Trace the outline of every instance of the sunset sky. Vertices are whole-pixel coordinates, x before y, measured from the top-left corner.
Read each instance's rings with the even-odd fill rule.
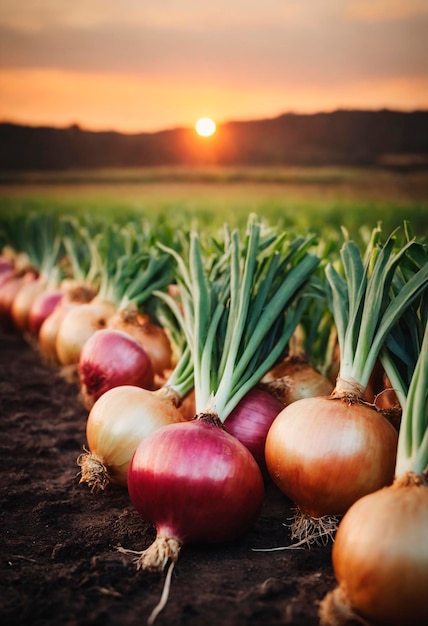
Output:
[[[99,130],[113,129],[126,132],[154,131],[184,126],[193,126],[198,117],[209,116],[219,124],[226,121],[268,118],[287,112],[308,113],[346,108],[393,108],[403,110],[428,109],[428,0],[209,0],[122,0],[0,0],[0,120],[37,125],[67,126],[76,122],[86,129]]]

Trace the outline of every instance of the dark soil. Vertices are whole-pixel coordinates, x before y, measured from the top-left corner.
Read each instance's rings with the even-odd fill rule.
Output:
[[[137,570],[131,557],[117,551],[117,546],[138,550],[146,548],[154,540],[154,529],[138,516],[125,489],[110,486],[104,494],[92,494],[86,485],[80,483],[76,460],[85,444],[86,411],[79,400],[76,387],[41,362],[38,353],[17,334],[5,334],[0,332],[0,464],[1,470],[0,621],[3,626],[144,626],[162,591],[164,575]],[[292,515],[291,504],[271,483],[267,483],[264,508],[256,524],[247,534],[233,544],[185,546],[174,570],[168,604],[155,621],[158,626],[270,626],[277,625],[310,626],[318,624],[318,603],[335,584],[331,563],[331,547],[261,552],[253,550],[290,545],[289,530],[285,524]]]

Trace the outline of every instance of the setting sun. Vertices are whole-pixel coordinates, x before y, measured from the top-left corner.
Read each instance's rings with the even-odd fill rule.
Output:
[[[195,127],[197,134],[204,137],[208,137],[214,134],[216,130],[216,125],[214,121],[210,118],[205,117],[201,118],[196,122]]]

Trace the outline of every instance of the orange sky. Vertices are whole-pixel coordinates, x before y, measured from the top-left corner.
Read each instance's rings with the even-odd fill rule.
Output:
[[[191,126],[200,116],[210,116],[218,122],[272,117],[289,111],[302,112],[330,111],[339,108],[365,108],[428,109],[428,54],[426,44],[428,28],[428,2],[424,0],[255,0],[216,1],[164,0],[145,2],[138,0],[75,0],[71,3],[54,0],[0,0],[0,121],[61,126],[77,123],[88,130],[114,129],[127,132],[152,131],[180,126]]]

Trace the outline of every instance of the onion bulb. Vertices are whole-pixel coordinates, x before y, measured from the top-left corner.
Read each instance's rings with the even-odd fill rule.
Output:
[[[11,308],[11,315],[14,325],[20,332],[24,334],[28,332],[28,322],[30,309],[36,297],[45,291],[47,282],[45,279],[39,276],[36,280],[28,282],[21,286],[14,299]]]
[[[123,385],[108,390],[95,402],[89,413],[86,426],[87,452],[79,456],[78,464],[81,468],[81,482],[87,483],[93,491],[103,490],[111,483],[126,487],[129,463],[139,442],[161,426],[183,421],[184,418],[172,402],[162,399],[162,394],[131,385]]]
[[[132,385],[152,390],[154,386],[154,375],[152,363],[148,355],[139,342],[127,333],[119,330],[106,328],[98,330],[87,340],[81,351],[78,368],[81,397],[85,407],[90,410],[97,399],[109,389],[123,385]]]
[[[367,495],[356,502],[348,511],[339,524],[332,552],[332,562],[338,586],[323,599],[320,612],[322,626],[356,623],[367,624],[367,620],[380,626],[419,626],[426,622],[428,613],[428,543],[427,539],[428,519],[428,483],[420,476],[410,473],[395,481],[393,485]]]
[[[97,330],[107,327],[108,318],[116,312],[116,306],[108,301],[102,301],[95,299],[88,303],[83,303],[77,307],[73,307],[64,317],[59,327],[56,339],[56,350],[59,362],[62,366],[77,365],[78,364],[83,346],[92,334]]]
[[[37,280],[37,271],[29,270],[24,273],[16,273],[13,271],[5,271],[2,276],[3,277],[0,286],[0,327],[2,327],[6,330],[12,330],[16,328],[14,325],[12,314],[12,308],[14,300],[21,288],[26,284]]]
[[[41,356],[46,363],[52,366],[60,364],[56,348],[56,340],[59,327],[68,311],[73,308],[80,306],[79,302],[70,302],[66,299],[63,299],[45,319],[40,326],[38,337],[38,349]]]
[[[44,321],[64,298],[64,292],[60,289],[48,289],[36,296],[30,308],[28,316],[28,330],[34,337],[38,336],[41,326]]]
[[[356,397],[348,396],[341,397],[327,396],[299,400],[285,407],[273,422],[266,439],[265,457],[268,470],[274,482],[297,506],[300,512],[309,519],[343,515],[356,500],[369,493],[392,483],[396,458],[398,433],[388,420],[372,406],[360,402]]]
[[[128,307],[110,318],[108,324],[109,328],[119,329],[126,332],[132,336],[140,343],[151,359],[155,374],[162,376],[173,367],[173,356],[172,347],[168,337],[164,329],[151,321],[147,315],[140,314],[134,307]]]
[[[137,567],[153,571],[163,571],[170,562],[161,599],[149,618],[148,623],[152,623],[167,601],[172,570],[178,559],[183,544],[198,542],[218,543],[235,539],[249,528],[258,516],[264,499],[264,487],[262,475],[256,461],[246,447],[224,430],[218,417],[212,414],[203,414],[191,421],[160,428],[138,444],[129,467],[128,478],[128,490],[133,504],[142,518],[154,524],[157,533],[155,541],[138,556]]]
[[[181,545],[191,542],[222,542],[232,540],[248,529],[258,516],[264,497],[264,484],[258,465],[246,447],[224,429],[215,415],[206,414],[188,422],[169,426],[159,429],[139,443],[133,456],[128,472],[128,488],[131,499],[141,517],[155,525],[157,532],[157,539],[141,556],[138,566],[151,570],[163,570],[169,558],[177,559]]]
[[[283,403],[270,393],[258,387],[254,387],[241,399],[223,423],[227,431],[239,439],[251,452],[262,470],[265,471],[265,461],[264,452],[267,433],[274,420],[284,407]]]
[[[334,386],[328,378],[324,376],[311,365],[306,358],[299,355],[294,355],[287,357],[275,366],[262,378],[261,383],[285,405],[289,404],[303,398],[329,395],[333,390]]]

